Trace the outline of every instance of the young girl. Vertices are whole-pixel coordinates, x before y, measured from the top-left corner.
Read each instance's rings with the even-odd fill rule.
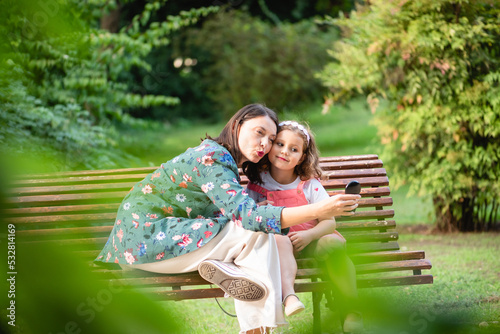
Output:
[[[304,306],[295,293],[294,284],[297,268],[295,257],[302,256],[308,254],[325,260],[327,273],[339,292],[345,317],[344,322],[344,332],[357,332],[363,327],[361,315],[356,310],[357,291],[354,265],[347,255],[345,249],[345,240],[340,233],[336,231],[336,223],[333,217],[331,219],[315,220],[291,227],[287,236],[275,234],[278,247],[281,274],[283,303],[286,315],[291,316],[304,310]],[[319,154],[314,140],[307,128],[297,122],[287,121],[279,124],[277,137],[268,154],[268,160],[261,163],[260,184],[250,183],[247,188],[250,196],[261,205],[268,205],[292,207],[318,202],[329,197],[328,193],[317,179],[322,177],[322,171],[319,166]]]

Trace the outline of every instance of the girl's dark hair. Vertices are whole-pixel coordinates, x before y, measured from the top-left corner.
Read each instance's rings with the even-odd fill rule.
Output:
[[[319,164],[319,151],[316,144],[314,136],[308,124],[301,124],[306,129],[310,136],[309,142],[304,132],[294,125],[284,124],[278,128],[278,133],[284,130],[290,130],[303,139],[303,152],[305,156],[304,160],[300,164],[295,167],[295,171],[298,176],[304,181],[313,178],[323,178],[323,172]]]
[[[256,117],[267,116],[272,119],[278,129],[278,118],[275,112],[261,104],[249,104],[240,109],[228,122],[222,130],[218,137],[212,138],[207,134],[205,139],[210,139],[225,147],[230,153],[237,164],[241,160],[242,156],[238,143],[238,131],[243,123]],[[243,171],[250,181],[254,183],[260,181],[259,169],[258,169],[257,164],[247,161],[242,166]]]

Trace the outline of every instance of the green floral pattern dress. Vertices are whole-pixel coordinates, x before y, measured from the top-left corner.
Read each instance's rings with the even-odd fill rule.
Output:
[[[248,230],[277,233],[281,233],[281,211],[284,207],[262,206],[258,207],[241,185],[237,166],[233,158],[225,148],[212,140],[205,140],[198,147],[189,149],[184,153],[165,163],[158,169],[136,184],[126,196],[120,206],[114,226],[107,242],[96,261],[126,264],[140,264],[161,261],[194,251],[208,242],[231,220],[239,226]]]

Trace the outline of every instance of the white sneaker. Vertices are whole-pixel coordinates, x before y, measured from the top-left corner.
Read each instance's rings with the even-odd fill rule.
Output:
[[[358,312],[352,312],[347,315],[344,321],[343,330],[346,333],[360,333],[364,330],[363,319],[362,315]]]
[[[305,306],[304,305],[300,300],[297,295],[292,293],[293,294],[288,294],[284,299],[283,301],[284,309],[286,316],[289,317],[297,314],[305,310]],[[287,298],[291,296],[295,296],[297,299],[295,302],[291,303],[286,303]]]
[[[227,294],[236,299],[244,301],[254,301],[262,299],[266,296],[266,289],[264,285],[257,280],[249,276],[233,263],[214,260],[205,260],[199,264],[198,269],[199,275],[209,282],[217,285]]]

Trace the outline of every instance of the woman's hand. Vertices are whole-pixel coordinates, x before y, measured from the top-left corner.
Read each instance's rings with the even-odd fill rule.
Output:
[[[306,222],[310,220],[317,219],[320,221],[325,220],[329,220],[336,216],[350,216],[355,213],[351,211],[358,207],[357,201],[362,197],[359,195],[351,195],[339,194],[316,203],[295,207],[290,207],[284,208],[281,212],[281,227],[282,229]]]
[[[353,210],[355,210],[358,206],[358,200],[362,197],[359,195],[343,194],[339,194],[326,199],[321,201],[314,204],[318,206],[318,212],[319,220],[326,219],[331,219],[331,217],[340,216],[350,216],[354,214]]]

